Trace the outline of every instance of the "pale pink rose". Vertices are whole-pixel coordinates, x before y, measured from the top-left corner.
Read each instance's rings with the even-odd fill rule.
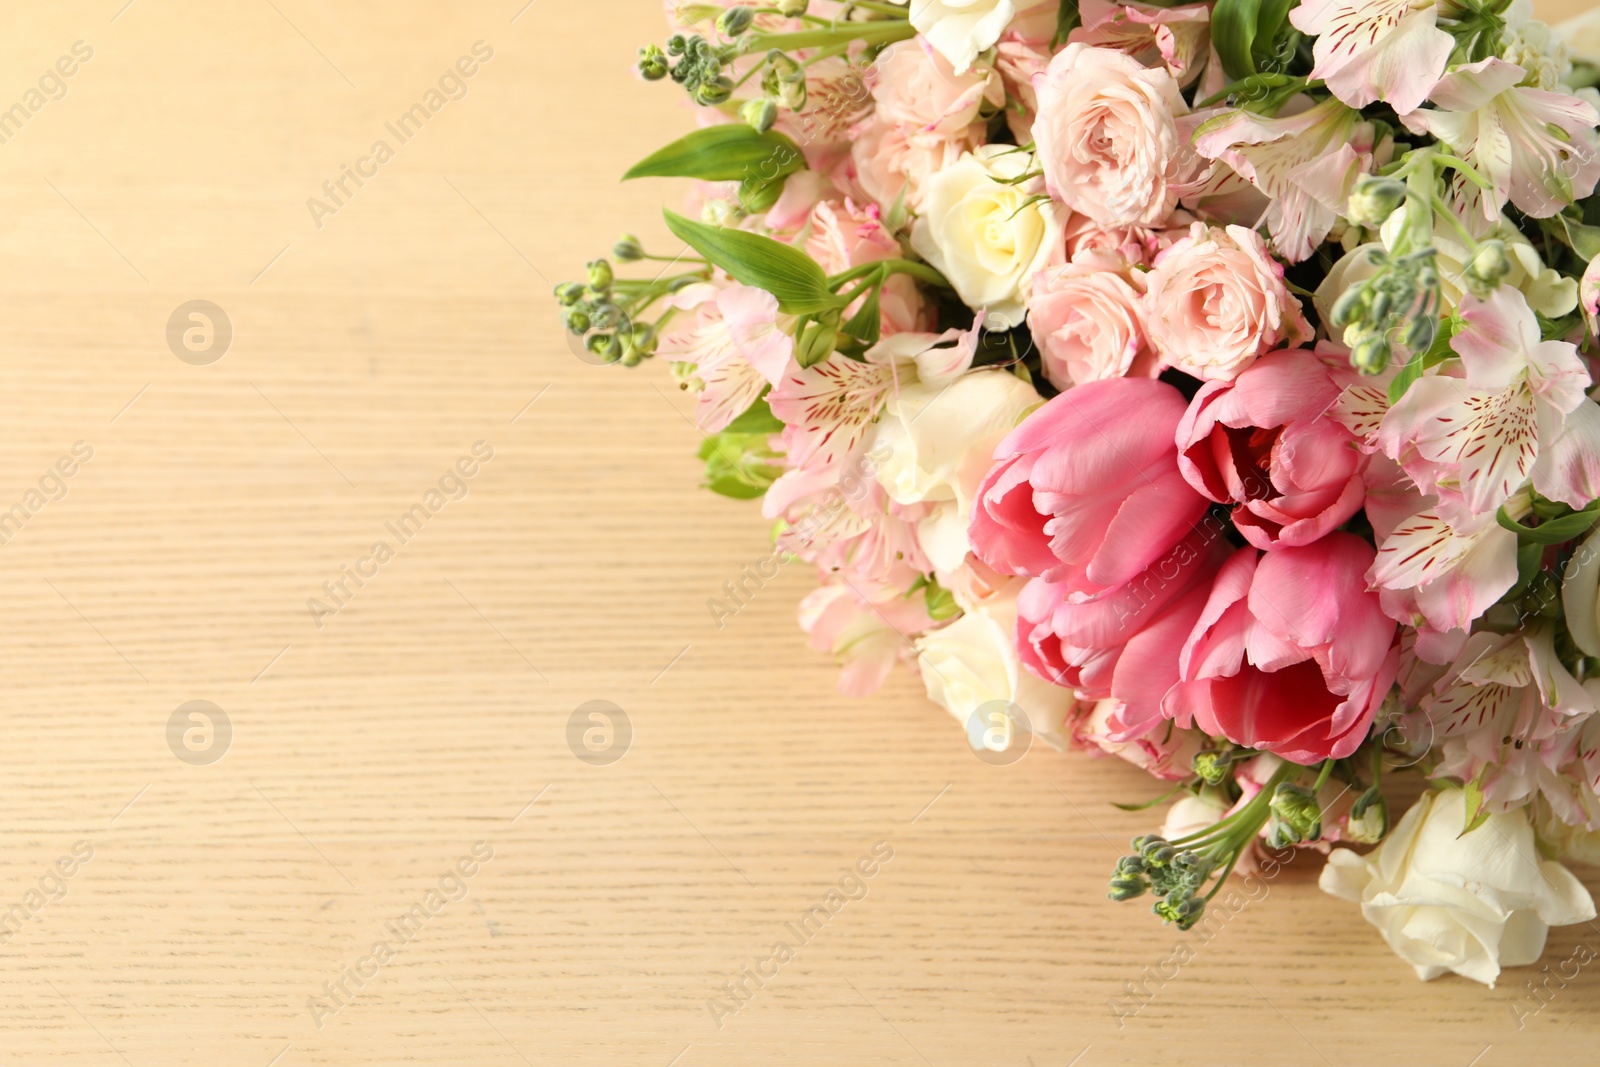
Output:
[[[1105,226],[1155,225],[1172,212],[1184,184],[1194,175],[1198,158],[1178,128],[1177,119],[1188,111],[1174,78],[1164,69],[1146,69],[1129,55],[1110,49],[1068,43],[1036,80],[1039,115],[1032,127],[1048,190],[1054,198]]]
[[[883,205],[892,205],[903,196],[905,207],[914,212],[921,208],[925,186],[933,175],[957,162],[978,138],[950,138],[934,135],[918,135],[909,128],[872,115],[852,129],[852,160],[856,182],[867,197]]]
[[[1107,699],[1093,703],[1079,702],[1070,721],[1070,740],[1074,747],[1121,758],[1157,778],[1172,781],[1190,777],[1193,758],[1209,742],[1197,731],[1172,729],[1168,723],[1157,722],[1146,732],[1125,740],[1115,740],[1127,731],[1120,720],[1124,707],[1119,701]]]
[[[1082,591],[1091,594],[1119,587],[1166,555],[1202,516],[1208,504],[1179,473],[1174,435],[1186,407],[1179,391],[1169,384],[1152,379],[1118,378],[1086,383],[1058,395],[1025,419],[997,448],[996,461],[981,485],[968,535],[975,553],[999,571],[1061,581],[1080,575]]]
[[[1182,727],[1195,725],[1207,733],[1305,765],[1350,755],[1363,741],[1399,670],[1394,622],[1383,613],[1376,594],[1369,592],[1364,574],[1373,560],[1373,547],[1354,535],[1336,531],[1310,546],[1280,549],[1263,555],[1253,548],[1239,549],[1223,567],[1181,657],[1182,681],[1167,693],[1164,710]]]
[[[1198,391],[1177,431],[1180,470],[1193,487],[1216,502],[1234,504],[1233,523],[1247,542],[1261,549],[1310,544],[1349,520],[1363,506],[1365,456],[1357,449],[1354,435],[1342,424],[1326,415],[1341,393],[1322,361],[1308,350],[1285,350],[1262,356],[1231,382],[1211,380]]]
[[[1295,298],[1286,289],[1282,267],[1271,258],[1260,235],[1237,225],[1219,229],[1196,222],[1188,236],[1161,253],[1147,279],[1146,316],[1149,339],[1166,365],[1205,380],[1231,380],[1259,355],[1280,345],[1293,346],[1311,339],[1312,333]]]
[[[1142,318],[1143,274],[1123,268],[1123,261],[1108,252],[1081,256],[1070,263],[1041,272],[1035,278],[1028,320],[1034,340],[1040,349],[1044,377],[1060,389],[1095,380],[1133,376],[1154,377],[1159,367],[1145,342]]]
[[[1081,25],[1069,34],[1068,41],[1095,46],[1114,48],[1127,53],[1146,66],[1164,65],[1179,83],[1186,86],[1198,78],[1210,49],[1210,9],[1208,4],[1191,4],[1167,8],[1141,3],[1115,3],[1110,0],[1083,0],[1080,6]]]
[[[810,217],[810,234],[804,245],[805,251],[830,275],[855,267],[901,256],[901,245],[882,223],[880,207],[874,203],[863,208],[846,199],[843,203],[825,202],[817,205]],[[908,275],[894,275],[887,280],[880,291],[881,330],[884,336],[921,329],[929,324],[920,291]],[[864,297],[845,311],[846,318],[854,314]]]
[[[1084,254],[1094,252],[1113,252],[1133,266],[1148,267],[1160,252],[1186,235],[1194,219],[1187,211],[1177,210],[1158,227],[1134,225],[1106,228],[1085,215],[1072,213],[1064,227],[1064,253],[1066,261],[1074,261]]]
[[[924,41],[913,39],[890,44],[876,59],[866,78],[879,117],[919,133],[953,138],[968,136],[974,123],[979,122],[985,104],[994,111],[1005,105],[1000,77],[990,67],[978,66],[958,76],[944,57],[927,46]]]

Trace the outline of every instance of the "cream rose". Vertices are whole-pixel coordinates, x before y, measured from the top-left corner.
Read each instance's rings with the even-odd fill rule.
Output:
[[[1561,597],[1565,619],[1572,640],[1582,651],[1591,656],[1600,656],[1600,530],[1588,536],[1567,562],[1563,570]]]
[[[1177,119],[1188,111],[1175,80],[1165,68],[1148,69],[1121,51],[1072,43],[1056,54],[1036,84],[1039,110],[1032,129],[1050,195],[1103,226],[1156,225],[1172,212],[1183,184],[1194,176],[1199,159],[1178,128]]]
[[[909,18],[913,27],[960,72],[965,72],[982,52],[994,46],[1015,15],[1013,0],[911,0]]]
[[[918,523],[918,543],[938,571],[953,571],[965,564],[968,554],[967,530],[973,502],[999,443],[1042,399],[1032,386],[1005,370],[990,368],[969,372],[948,385],[923,383],[903,387],[889,402],[876,430],[871,453],[879,458],[875,474],[891,500],[900,505],[930,504],[930,513]]]
[[[1075,701],[1070,690],[1050,684],[1034,676],[1019,664],[1015,644],[1015,603],[997,601],[968,612],[949,625],[925,635],[916,642],[919,667],[930,699],[953,715],[967,730],[970,743],[1000,752],[1016,740],[1003,730],[1006,742],[997,742],[993,713],[1005,704],[1024,713],[1030,730],[1053,747],[1064,748],[1063,727]]]
[[[1156,371],[1156,361],[1148,355],[1143,322],[1143,274],[1126,268],[1124,261],[1113,253],[1088,252],[1072,263],[1049,269],[1036,277],[1029,312],[1030,331],[1040,348],[1043,374],[1060,389],[1090,381]]]
[[[912,232],[912,246],[945,275],[965,303],[976,310],[986,311],[1010,327],[1022,323],[1032,276],[1047,265],[1062,243],[1063,211],[1048,201],[1029,202],[1033,194],[1028,185],[1004,184],[1028,172],[1034,164],[1033,157],[1011,145],[981,146],[927,180],[920,216]]]
[[[1532,827],[1524,809],[1489,816],[1486,822],[1463,836],[1466,809],[1464,792],[1454,788],[1427,795],[1411,808],[1382,844],[1366,857],[1341,848],[1332,852],[1318,882],[1326,892],[1360,904],[1365,918],[1377,927],[1392,949],[1426,981],[1448,971],[1493,986],[1502,967],[1533,964],[1542,953],[1549,927],[1593,920],[1597,912],[1586,888],[1559,862],[1538,859]]]
[[[1281,345],[1296,346],[1313,336],[1295,297],[1287,291],[1281,267],[1270,257],[1263,239],[1252,230],[1237,226],[1215,228],[1196,222],[1186,236],[1160,254],[1147,277],[1146,324],[1148,337],[1163,363],[1200,379],[1232,380],[1260,354]]]

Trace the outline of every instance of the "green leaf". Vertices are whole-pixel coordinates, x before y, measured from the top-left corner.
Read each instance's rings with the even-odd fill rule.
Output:
[[[804,157],[791,139],[776,131],[758,133],[745,123],[731,123],[699,129],[653,153],[624,174],[624,180],[645,177],[685,177],[711,181],[738,180],[772,181],[805,168]]]
[[[1241,79],[1256,72],[1255,61],[1252,49],[1260,16],[1261,0],[1218,0],[1212,12],[1211,21],[1212,42],[1227,74],[1234,79]]]
[[[705,487],[721,495],[736,499],[752,499],[762,496],[782,472],[781,458],[768,447],[769,432],[739,432],[730,429],[706,438],[698,451],[698,456],[705,464]]]
[[[725,429],[725,433],[756,434],[767,434],[780,433],[786,425],[774,415],[765,399],[761,398],[756,400],[746,411],[732,421]]]
[[[1136,812],[1146,810],[1169,799],[1178,793],[1187,789],[1186,784],[1180,782],[1171,789],[1148,801],[1136,803],[1109,802],[1115,807],[1126,812]]]
[[[873,286],[857,311],[842,327],[842,332],[856,338],[868,346],[877,343],[881,335],[881,294],[882,280]]]
[[[1543,545],[1553,545],[1572,540],[1589,530],[1600,518],[1600,500],[1592,502],[1581,511],[1571,511],[1563,516],[1543,521],[1536,527],[1530,527],[1510,518],[1503,507],[1497,512],[1497,522],[1504,528],[1517,534],[1519,539]]]
[[[1454,354],[1450,344],[1456,330],[1457,325],[1453,317],[1444,318],[1436,324],[1433,341],[1427,349],[1413,354],[1412,358],[1391,381],[1388,392],[1390,405],[1397,404],[1411,384],[1421,377],[1425,370],[1437,365]]]
[[[1457,839],[1479,828],[1489,817],[1491,813],[1484,808],[1485,799],[1481,787],[1481,782],[1477,780],[1467,782],[1464,788],[1466,811],[1465,827]]]
[[[737,281],[768,291],[778,300],[781,310],[789,314],[814,314],[839,308],[842,302],[828,288],[826,275],[818,264],[802,251],[767,237],[740,230],[707,225],[666,210],[664,214],[669,230],[709,261],[724,270]]]

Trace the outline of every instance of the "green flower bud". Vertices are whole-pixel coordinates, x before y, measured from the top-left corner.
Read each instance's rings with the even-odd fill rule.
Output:
[[[1351,364],[1362,374],[1379,374],[1388,366],[1390,352],[1390,347],[1386,339],[1380,335],[1372,335],[1364,338],[1353,347],[1350,358]]]
[[[758,133],[765,133],[772,129],[777,117],[778,111],[776,102],[766,96],[746,102],[740,109],[741,118]]]
[[[615,258],[623,262],[635,262],[644,258],[646,254],[638,237],[630,234],[624,234],[613,246],[612,253]]]
[[[776,6],[781,14],[786,17],[797,18],[806,14],[809,6],[809,0],[778,0]]]
[[[1396,179],[1364,175],[1359,178],[1348,200],[1347,216],[1350,221],[1361,226],[1376,229],[1405,201],[1407,193],[1405,185]]]
[[[1209,785],[1218,785],[1227,775],[1231,761],[1231,753],[1207,750],[1197,753],[1192,762],[1192,768],[1197,775]]]
[[[577,303],[582,299],[584,288],[580,283],[567,282],[557,285],[554,290],[555,297],[562,306],[569,307]]]
[[[614,275],[610,264],[604,259],[597,259],[587,263],[589,286],[598,292],[604,293],[610,289],[614,279]]]
[[[618,326],[623,320],[623,313],[617,305],[608,302],[595,305],[592,311],[591,317],[593,327],[602,330],[609,330]]]
[[[1291,826],[1274,816],[1268,824],[1266,840],[1268,847],[1274,850],[1280,850],[1291,847],[1299,842],[1301,838]]]
[[[571,333],[580,335],[588,332],[592,325],[590,317],[580,309],[572,309],[565,315],[565,323],[567,328]]]
[[[1321,836],[1321,808],[1314,793],[1307,787],[1287,782],[1278,785],[1270,802],[1270,810],[1297,834],[1299,840],[1315,841]]]
[[[1334,303],[1330,316],[1332,325],[1336,327],[1344,327],[1356,321],[1361,317],[1366,304],[1366,291],[1364,286],[1358,284],[1346,289]]]
[[[637,67],[641,74],[646,80],[655,81],[660,80],[670,73],[670,63],[666,55],[658,45],[650,44],[640,49]]]
[[[1115,878],[1111,881],[1108,896],[1115,901],[1125,901],[1140,896],[1149,889],[1149,882],[1142,878]]]
[[[630,339],[631,347],[642,356],[649,356],[654,354],[657,349],[659,341],[655,327],[649,324],[637,324],[633,326]]]
[[[725,76],[719,76],[713,79],[702,81],[694,90],[692,95],[697,103],[703,106],[717,106],[730,98],[734,90],[734,82]]]
[[[834,352],[837,341],[838,333],[837,323],[831,324],[815,321],[808,324],[796,343],[795,358],[801,368],[808,368],[824,361]]]
[[[1374,787],[1364,792],[1353,805],[1348,817],[1347,835],[1350,840],[1364,844],[1375,844],[1388,833],[1388,815],[1386,802],[1381,793]]]
[[[750,27],[755,13],[754,8],[742,5],[727,9],[717,20],[717,29],[723,36],[731,38],[740,36]]]
[[[669,38],[666,44],[666,50],[668,54],[676,56],[685,54],[687,49],[687,39],[681,34],[676,34]]]
[[[1486,298],[1512,270],[1512,264],[1503,242],[1498,239],[1490,239],[1482,243],[1464,272],[1468,289],[1481,298]]]

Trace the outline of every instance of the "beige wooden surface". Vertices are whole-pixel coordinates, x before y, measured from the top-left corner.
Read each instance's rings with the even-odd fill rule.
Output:
[[[0,778],[0,912],[22,916],[0,946],[0,1064],[29,1065],[581,1064],[698,1067],[717,1064],[1104,1065],[1138,1063],[1502,1065],[1590,1057],[1600,1035],[1600,973],[1585,969],[1518,1030],[1526,970],[1491,991],[1457,979],[1418,984],[1349,906],[1318,893],[1309,856],[1179,968],[1169,963],[1181,938],[1137,904],[1114,906],[1102,894],[1120,844],[1152,823],[1107,805],[1151,795],[1150,781],[1116,763],[1036,752],[1009,769],[984,766],[903,671],[875,700],[846,702],[793,623],[806,576],[787,570],[719,631],[704,604],[767,544],[757,510],[698,492],[694,436],[660,366],[630,372],[586,366],[566,349],[547,292],[628,228],[660,241],[659,205],[679,202],[676,184],[618,184],[624,166],[691,123],[672,90],[632,79],[630,57],[662,28],[655,0],[366,0],[19,0],[0,9],[0,110],[19,100],[81,40],[94,54],[0,149],[0,512],[20,502],[79,440],[94,454],[0,549],[5,773]],[[480,40],[494,58],[319,229],[306,205]],[[235,333],[225,358],[203,367],[175,359],[164,333],[174,308],[196,298],[224,307]],[[595,698],[626,709],[634,740],[621,762],[592,767],[568,749],[568,716]],[[187,700],[213,700],[234,727],[225,757],[196,767],[168,748],[168,719]],[[494,456],[407,545],[385,531],[481,440]],[[875,846],[894,855],[809,943],[786,932]],[[305,604],[381,539],[397,551],[319,630]],[[798,951],[723,1025],[708,1003],[782,939]],[[427,896],[478,841],[481,862],[457,901]],[[1549,962],[1600,942],[1600,928],[1556,932]],[[1135,1016],[1112,1014],[1130,980],[1152,993]],[[324,987],[348,974],[352,1001],[335,1013]],[[387,924],[439,904],[401,943]],[[76,846],[93,857],[62,880],[53,865]],[[379,940],[397,946],[377,972],[365,958]]]

